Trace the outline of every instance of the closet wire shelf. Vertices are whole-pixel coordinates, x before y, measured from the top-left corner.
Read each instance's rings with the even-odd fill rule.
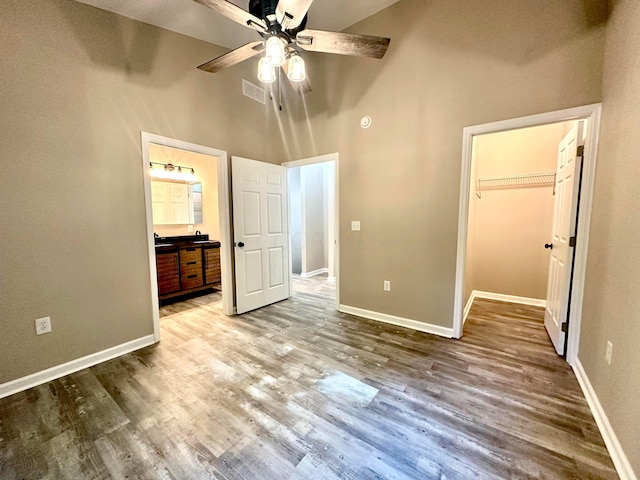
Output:
[[[552,186],[554,196],[555,194],[555,186],[556,172],[544,172],[540,173],[536,173],[496,177],[478,178],[476,181],[476,194],[478,198],[482,198],[481,193],[486,190],[513,189]]]

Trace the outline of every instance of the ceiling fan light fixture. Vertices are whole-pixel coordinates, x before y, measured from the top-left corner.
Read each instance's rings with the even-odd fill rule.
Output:
[[[281,38],[276,35],[271,35],[267,40],[265,46],[265,57],[269,62],[273,66],[280,67],[285,63],[286,59],[286,51],[285,53],[286,44],[285,40]]]
[[[290,81],[295,82],[302,82],[306,80],[306,72],[305,63],[302,57],[296,54],[295,54],[290,57],[288,65],[288,70],[287,75]]]
[[[267,84],[272,83],[276,80],[276,76],[274,67],[265,56],[259,60],[258,67],[258,80],[262,82]]]

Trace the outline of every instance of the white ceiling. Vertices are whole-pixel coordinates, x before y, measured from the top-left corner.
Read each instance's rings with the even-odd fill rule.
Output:
[[[77,1],[133,19],[228,48],[234,48],[259,38],[257,33],[217,14],[210,9],[190,0],[77,0]],[[315,0],[309,11],[307,27],[331,31],[341,31],[391,5],[400,0]],[[231,2],[248,11],[249,0],[231,0]]]

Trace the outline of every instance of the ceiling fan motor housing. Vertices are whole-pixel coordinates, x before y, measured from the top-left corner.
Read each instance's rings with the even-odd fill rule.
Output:
[[[258,17],[258,18],[265,19],[270,15],[275,15],[276,7],[279,0],[249,0],[249,10],[251,14]]]
[[[278,0],[249,0],[249,12],[253,15],[267,21],[267,17],[271,15],[275,16]],[[291,39],[295,38],[298,32],[302,31],[306,26],[307,20],[307,16],[306,14],[299,26],[290,30],[285,30]],[[277,25],[276,29],[279,30],[279,25]]]

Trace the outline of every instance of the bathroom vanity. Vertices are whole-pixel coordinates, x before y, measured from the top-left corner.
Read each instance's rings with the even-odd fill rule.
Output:
[[[156,237],[155,242],[157,275],[159,300],[163,300],[185,294],[221,287],[220,242],[215,240],[209,240],[208,235],[188,235],[190,236],[166,237]]]

